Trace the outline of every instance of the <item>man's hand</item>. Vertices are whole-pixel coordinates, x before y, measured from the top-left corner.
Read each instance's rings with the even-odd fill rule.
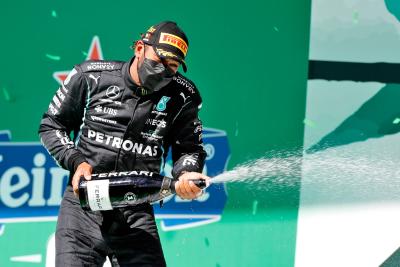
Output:
[[[72,179],[72,183],[73,189],[75,196],[79,196],[79,185],[80,177],[83,176],[84,176],[86,180],[91,180],[92,168],[93,167],[86,162],[83,162],[78,166]]]
[[[178,196],[179,196],[183,199],[194,199],[202,195],[202,190],[198,187],[191,181],[189,180],[194,180],[199,179],[201,178],[207,180],[208,182],[210,178],[200,173],[194,172],[187,172],[183,174],[179,177],[179,181],[175,183],[175,190]]]

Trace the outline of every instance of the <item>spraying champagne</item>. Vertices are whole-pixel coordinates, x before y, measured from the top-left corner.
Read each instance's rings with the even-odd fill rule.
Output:
[[[169,177],[146,171],[134,171],[130,172],[114,172],[98,174],[92,174],[92,180],[85,180],[82,175],[79,185],[79,195],[81,207],[86,210],[110,210],[114,208],[140,204],[145,203],[154,203],[170,195],[175,193],[175,183],[178,181]],[[192,180],[198,188],[204,189],[209,186],[208,182],[204,179]]]

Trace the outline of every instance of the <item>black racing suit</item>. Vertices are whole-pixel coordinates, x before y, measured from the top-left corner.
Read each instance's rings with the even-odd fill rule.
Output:
[[[53,98],[48,110],[43,116],[39,131],[42,142],[49,152],[63,168],[70,170],[70,179],[61,205],[56,234],[56,256],[57,266],[91,266],[101,265],[107,254],[122,265],[137,266],[164,266],[165,263],[155,223],[153,209],[149,204],[103,212],[85,212],[80,208],[78,200],[72,193],[71,180],[78,165],[83,162],[88,162],[93,168],[93,173],[136,170],[147,171],[159,173],[163,167],[169,148],[172,147],[172,157],[174,164],[172,174],[176,178],[184,171],[192,171],[201,172],[204,164],[205,154],[202,144],[202,124],[198,117],[198,112],[201,105],[201,98],[194,84],[178,72],[167,86],[151,94],[145,95],[143,90],[134,83],[129,73],[129,69],[133,59],[128,62],[112,61],[87,61],[74,67]],[[73,131],[73,138],[69,137]]]

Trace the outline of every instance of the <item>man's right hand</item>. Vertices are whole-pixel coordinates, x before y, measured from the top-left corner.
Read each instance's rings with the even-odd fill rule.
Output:
[[[79,185],[80,177],[83,176],[84,176],[86,180],[91,180],[92,168],[92,166],[86,162],[84,162],[79,165],[78,166],[72,179],[72,183],[73,189],[75,196],[79,197]]]

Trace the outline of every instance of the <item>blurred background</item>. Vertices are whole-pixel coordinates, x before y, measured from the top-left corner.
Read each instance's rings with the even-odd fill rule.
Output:
[[[399,106],[400,72],[400,4],[393,0],[240,1],[114,1],[4,1],[0,5],[1,41],[0,89],[0,266],[54,266],[54,235],[57,212],[68,173],[56,165],[38,140],[37,130],[42,115],[60,84],[74,65],[88,59],[129,60],[133,53],[130,47],[150,26],[164,20],[175,20],[189,37],[187,77],[195,82],[203,98],[203,107],[200,116],[205,127],[204,140],[208,155],[205,172],[212,176],[261,158],[266,159],[292,154],[301,159],[290,163],[292,176],[283,181],[275,177],[260,183],[230,183],[215,185],[209,188],[204,198],[191,202],[184,202],[174,197],[167,200],[164,209],[155,205],[158,226],[168,266],[280,266],[399,266],[400,229],[398,172],[400,111]],[[168,161],[165,172],[169,173],[172,165]]]

